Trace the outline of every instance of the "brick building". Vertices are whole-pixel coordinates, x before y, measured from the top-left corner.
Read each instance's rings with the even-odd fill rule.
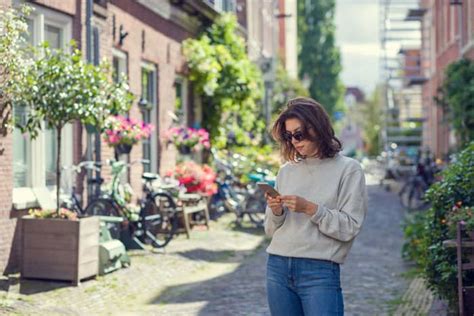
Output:
[[[51,47],[66,48],[71,38],[76,41],[85,58],[92,63],[97,63],[105,57],[114,68],[115,74],[126,73],[131,91],[135,96],[135,101],[129,113],[130,117],[140,119],[154,124],[157,128],[150,140],[135,145],[131,153],[120,158],[129,161],[148,158],[151,162],[150,166],[133,165],[126,176],[137,194],[141,192],[141,172],[146,171],[163,173],[176,163],[176,151],[172,146],[168,148],[162,139],[163,132],[173,124],[200,126],[203,106],[198,95],[193,94],[192,84],[187,80],[185,60],[181,52],[182,43],[185,39],[195,37],[206,27],[210,25],[221,12],[228,11],[236,13],[240,26],[239,31],[247,40],[249,57],[262,68],[266,85],[266,103],[268,108],[274,76],[274,65],[280,51],[284,58],[284,65],[291,75],[296,76],[296,0],[266,0],[262,1],[246,0],[107,0],[36,0],[27,2],[36,9],[28,20],[30,44],[38,44],[47,40]],[[19,239],[17,220],[29,208],[38,206],[38,192],[55,195],[55,136],[53,131],[44,130],[34,142],[26,138],[18,131],[0,137],[0,233],[0,271],[4,272],[18,267]],[[89,133],[79,123],[64,128],[62,155],[62,164],[67,165],[93,159],[105,161],[114,158],[113,150]],[[0,7],[8,7],[22,0],[0,0]],[[88,190],[80,181],[76,184],[86,199]],[[110,178],[110,169],[104,167],[101,174],[107,182]],[[18,120],[25,116],[19,109],[15,109],[14,114]]]
[[[450,149],[456,144],[454,134],[446,120],[445,115],[440,107],[435,104],[432,97],[437,95],[437,89],[442,84],[445,70],[448,65],[462,57],[474,59],[474,1],[468,0],[422,0],[420,6],[424,12],[422,19],[422,55],[424,74],[428,81],[423,86],[423,99],[426,121],[423,133],[424,145],[429,147],[437,157],[445,158]]]
[[[140,175],[144,168],[153,172],[164,172],[175,164],[175,150],[166,146],[161,137],[163,131],[171,127],[173,114],[177,114],[179,123],[193,126],[200,125],[201,107],[198,97],[193,95],[191,85],[186,78],[185,61],[181,52],[181,44],[185,39],[196,36],[200,30],[209,25],[221,11],[232,7],[229,1],[211,1],[203,0],[191,1],[171,0],[167,1],[129,0],[38,0],[28,3],[36,9],[28,20],[30,34],[29,39],[33,45],[48,40],[52,47],[66,47],[70,39],[74,39],[88,61],[96,63],[104,57],[110,61],[116,73],[125,73],[128,77],[131,91],[136,97],[128,116],[151,122],[157,127],[151,139],[135,146],[129,156],[122,158],[131,161],[144,158],[151,160],[151,166],[133,165],[128,177],[136,193],[141,191]],[[34,142],[22,136],[19,131],[0,137],[0,236],[0,271],[14,269],[18,264],[18,231],[17,218],[25,213],[26,208],[38,206],[37,187],[54,193],[55,187],[54,162],[56,157],[54,132],[45,129]],[[113,158],[113,151],[100,141],[96,147],[94,138],[79,124],[66,127],[63,136],[62,164],[66,165],[97,157],[104,160]],[[12,0],[0,0],[0,6],[5,7],[12,5]],[[14,115],[21,119],[23,114],[16,108]],[[111,175],[107,169],[102,174]]]

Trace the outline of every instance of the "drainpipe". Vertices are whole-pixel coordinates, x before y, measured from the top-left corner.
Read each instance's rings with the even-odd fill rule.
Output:
[[[92,63],[92,23],[91,25],[93,0],[86,0],[86,56],[87,62]],[[87,143],[86,156],[88,161],[92,161],[93,159],[92,134],[86,131],[87,135]],[[89,202],[92,196],[92,188],[89,182],[93,176],[93,171],[87,168],[87,197]]]
[[[458,19],[459,37],[459,59],[462,59],[463,40],[463,3],[461,2],[458,6]]]

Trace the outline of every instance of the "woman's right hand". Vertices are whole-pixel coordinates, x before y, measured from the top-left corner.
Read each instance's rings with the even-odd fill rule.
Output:
[[[275,197],[277,198],[272,198],[271,196],[266,193],[265,192],[265,197],[268,205],[272,211],[274,215],[279,216],[283,214],[282,202],[281,201],[280,196]]]

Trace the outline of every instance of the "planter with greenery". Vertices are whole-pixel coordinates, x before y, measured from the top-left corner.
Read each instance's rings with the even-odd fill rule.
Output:
[[[22,278],[33,278],[72,281],[74,285],[78,285],[81,280],[98,275],[99,261],[99,217],[89,217],[78,219],[75,213],[65,209],[58,210],[31,210],[29,216],[22,217],[21,234],[21,244],[22,252],[20,268]]]

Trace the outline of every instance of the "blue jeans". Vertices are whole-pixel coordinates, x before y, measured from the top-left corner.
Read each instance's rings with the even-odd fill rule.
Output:
[[[267,294],[270,311],[273,316],[290,316],[305,315],[309,316],[330,315],[344,315],[344,307],[342,293],[340,285],[340,271],[339,264],[330,261],[302,258],[296,258],[279,256],[270,254],[268,258],[267,267]]]

